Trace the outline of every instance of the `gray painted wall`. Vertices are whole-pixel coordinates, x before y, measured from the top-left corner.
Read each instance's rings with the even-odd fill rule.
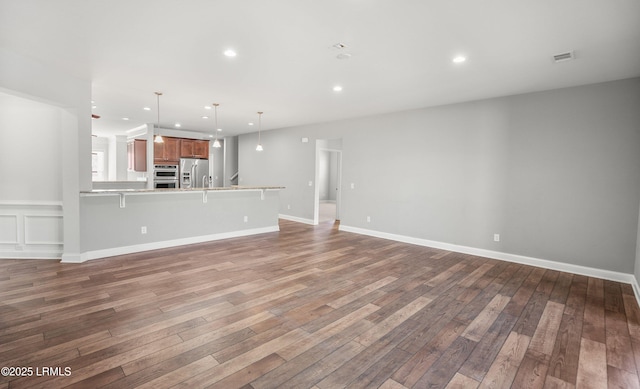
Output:
[[[314,191],[307,183],[314,180],[315,156],[314,139],[342,139],[343,165],[341,223],[348,226],[596,268],[634,274],[640,199],[640,78],[618,81],[333,122],[262,132],[263,153],[255,152],[255,133],[239,136],[239,166],[242,185],[281,185],[286,187],[280,195],[280,213],[312,220]],[[501,242],[493,242],[494,233],[500,234]],[[309,137],[309,143],[301,143],[301,137]]]
[[[336,151],[320,150],[319,157],[318,175],[319,195],[319,199],[322,201],[335,201],[336,199],[337,192],[336,188],[338,184],[338,170],[337,172],[338,165],[337,161],[338,155]]]
[[[219,139],[221,146],[220,148],[213,147],[213,141],[210,141],[210,164],[213,165],[213,168],[210,167],[210,175],[213,180],[213,187],[221,187],[225,186],[224,177],[224,165],[225,143],[224,139]],[[227,183],[226,186],[230,186]]]
[[[263,201],[259,191],[233,191],[209,191],[206,204],[202,200],[202,192],[137,195],[126,195],[126,208],[119,208],[119,196],[89,196],[81,197],[81,221],[83,228],[81,233],[82,253],[110,249],[232,232],[276,226],[278,222],[277,213],[278,191],[267,191]],[[147,226],[147,234],[141,234],[141,226]],[[249,218],[244,222],[244,215]]]
[[[230,179],[238,170],[238,136],[232,137],[224,137],[224,178],[222,186],[225,187],[232,185]]]
[[[635,274],[634,274],[636,281],[640,281],[640,213],[639,215],[639,223],[637,235],[636,250],[635,270]]]

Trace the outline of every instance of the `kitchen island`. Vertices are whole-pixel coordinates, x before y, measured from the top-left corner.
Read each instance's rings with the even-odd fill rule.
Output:
[[[99,258],[229,238],[278,231],[279,191],[284,187],[270,186],[234,186],[226,187],[184,189],[108,189],[80,192],[81,253],[79,262]]]

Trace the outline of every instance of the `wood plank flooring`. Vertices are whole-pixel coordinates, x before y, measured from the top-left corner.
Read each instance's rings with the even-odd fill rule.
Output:
[[[22,376],[0,376],[0,388],[232,388],[255,389],[280,388],[563,388],[640,388],[640,312],[631,285],[341,232],[333,223],[310,226],[281,220],[281,232],[109,258],[78,265],[44,260],[0,260],[0,367],[23,367]]]

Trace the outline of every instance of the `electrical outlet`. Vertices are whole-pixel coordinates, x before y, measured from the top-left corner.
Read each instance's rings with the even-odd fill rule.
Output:
[[[291,205],[289,203],[287,206],[287,209],[291,210],[289,209],[291,209]]]
[[[248,216],[244,216],[244,221],[245,223],[248,222]]]
[[[141,234],[147,234],[147,228],[146,226],[142,226],[141,229]]]
[[[355,183],[351,183],[350,185],[351,189],[354,189],[355,187]]]
[[[493,238],[494,240],[494,242],[499,242],[500,240],[500,234],[494,234]]]
[[[367,222],[371,222],[371,217],[369,216],[367,216],[366,220]]]
[[[311,186],[309,187],[313,186],[313,181],[308,181],[308,186]]]

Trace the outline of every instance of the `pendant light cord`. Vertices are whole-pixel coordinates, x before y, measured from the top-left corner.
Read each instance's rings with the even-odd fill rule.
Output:
[[[157,143],[163,143],[163,139],[159,133],[160,127],[160,105],[159,101],[162,94],[161,92],[153,92],[156,94],[157,98],[157,131],[153,131],[155,132],[154,142]]]
[[[218,139],[218,120],[217,109],[219,105],[218,103],[215,103],[213,104],[214,108],[215,126],[214,130],[216,137],[216,142]]]
[[[160,97],[162,94],[161,92],[155,92],[155,93],[157,96],[157,123],[158,131],[160,128],[160,105],[159,101]]]
[[[261,114],[262,116],[263,112],[258,112],[259,116],[259,142],[257,143],[261,144]]]
[[[258,137],[259,135],[258,143],[256,147],[256,151],[262,151],[263,149],[262,145],[261,144],[261,116],[263,113],[264,112],[260,111],[258,113]]]

